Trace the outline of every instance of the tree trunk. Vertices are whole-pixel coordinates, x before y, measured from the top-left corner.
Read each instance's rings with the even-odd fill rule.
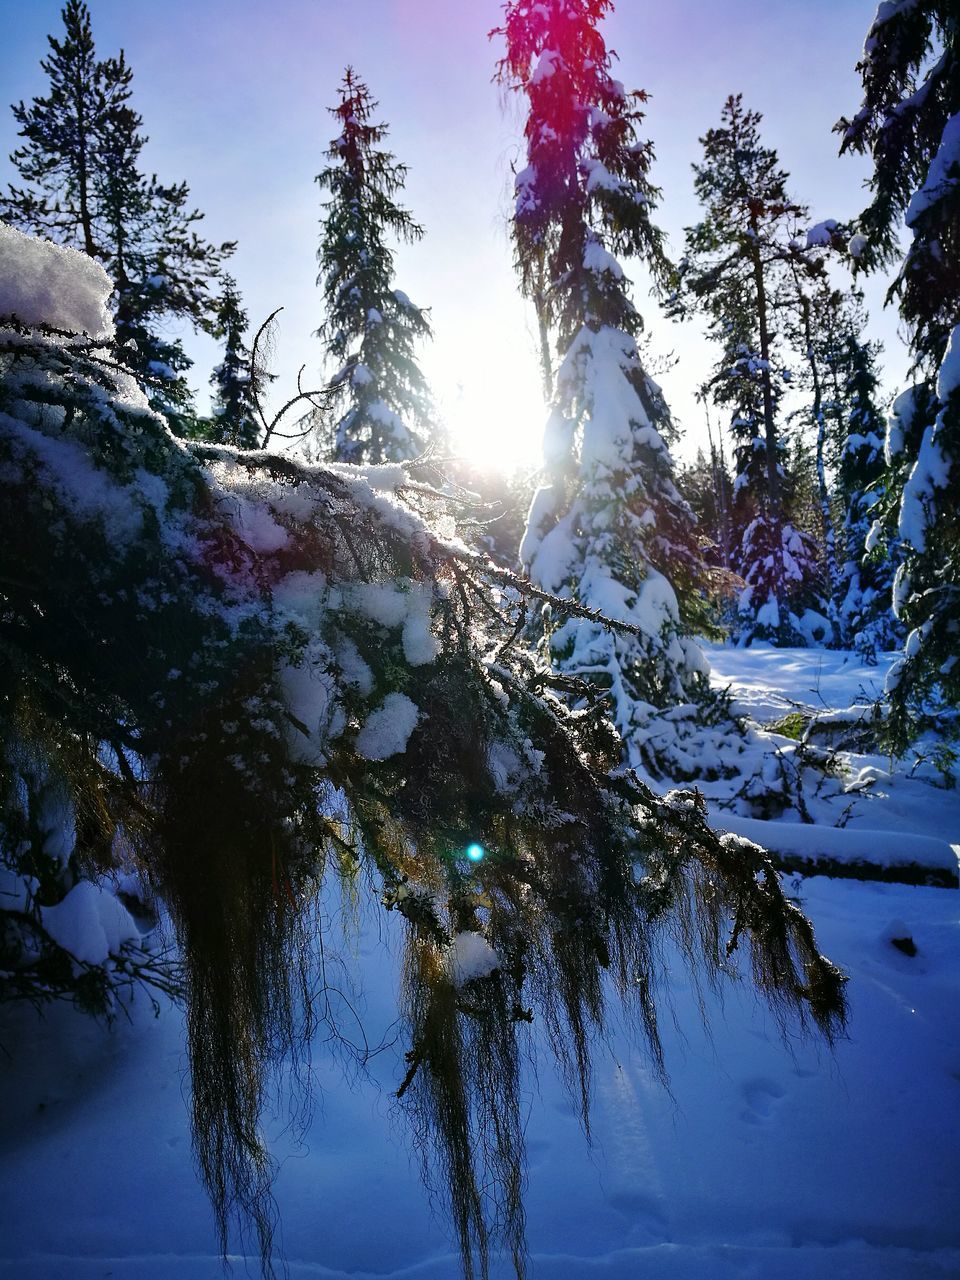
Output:
[[[761,358],[763,362],[761,373],[764,413],[768,494],[771,518],[779,524],[780,508],[780,487],[777,460],[777,441],[769,363],[770,346],[767,301],[759,243],[759,232],[756,212],[751,210],[750,221],[752,234],[751,255],[756,289]]]
[[[548,319],[546,305],[543,257],[541,255],[536,274],[536,284],[533,298],[537,319],[540,350],[541,375],[545,402],[548,406],[552,401],[554,388]]]
[[[826,568],[829,586],[829,597],[834,613],[839,591],[839,576],[836,558],[836,539],[825,474],[825,443],[826,423],[823,408],[823,395],[819,369],[813,343],[810,301],[798,287],[807,357],[814,394],[812,414],[816,429],[816,462],[819,503],[823,525]],[[834,617],[835,623],[840,621]]]

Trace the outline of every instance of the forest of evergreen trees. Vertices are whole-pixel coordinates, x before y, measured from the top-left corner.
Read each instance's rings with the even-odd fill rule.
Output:
[[[802,805],[803,769],[825,775],[815,751],[787,769],[711,685],[702,640],[851,649],[865,665],[900,650],[874,717],[878,743],[900,756],[924,734],[952,753],[960,692],[960,58],[952,0],[884,0],[858,63],[864,103],[836,126],[842,151],[862,152],[872,164],[867,208],[815,225],[751,107],[728,96],[693,168],[699,216],[672,262],[658,226],[653,144],[643,137],[645,94],[623,89],[602,31],[612,0],[510,0],[495,33],[497,83],[522,104],[525,159],[516,175],[511,237],[519,290],[535,313],[548,415],[538,488],[499,493],[455,458],[419,363],[430,314],[396,286],[395,251],[425,234],[402,200],[406,175],[369,88],[350,65],[330,95],[331,137],[320,168],[318,379],[271,389],[271,317],[249,317],[229,263],[235,244],[207,242],[187,185],[146,172],[132,67],[96,46],[88,4],[67,0],[44,60],[44,94],[15,106],[17,179],[0,196],[0,710],[0,1001],[67,999],[107,1017],[132,986],[186,1001],[197,1163],[217,1211],[223,1249],[236,1212],[255,1227],[267,1270],[272,1243],[271,1166],[257,1126],[271,1069],[310,1038],[317,889],[326,874],[395,914],[406,935],[407,1066],[397,1095],[434,1142],[467,1272],[485,1273],[491,1234],[523,1265],[522,1125],[518,1107],[518,1036],[531,1017],[544,1020],[586,1116],[591,1034],[603,1028],[611,989],[631,1007],[657,1061],[656,937],[683,936],[693,962],[721,972],[738,945],[765,997],[832,1035],[844,1021],[843,981],[757,847],[711,830],[698,792],[667,790],[725,777],[757,817]],[[709,451],[678,467],[679,429],[649,369],[631,267],[644,268],[671,320],[706,324],[713,366],[698,395],[710,424]],[[892,270],[889,298],[910,340],[911,385],[887,405],[880,392],[884,354],[867,336],[862,277]],[[174,321],[220,342],[209,411],[189,391],[190,361]],[[158,945],[160,916],[169,917],[175,943]]]

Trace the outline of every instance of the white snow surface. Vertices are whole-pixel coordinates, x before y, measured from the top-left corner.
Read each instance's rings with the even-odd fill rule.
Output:
[[[0,316],[15,316],[26,325],[46,325],[73,332],[84,332],[96,340],[113,336],[113,323],[105,304],[114,288],[103,267],[81,252],[26,235],[13,228],[0,224]]]
[[[135,922],[124,906],[109,890],[91,881],[81,880],[56,905],[41,907],[41,918],[44,927],[53,940],[79,961],[94,965],[104,964],[111,955],[118,955],[125,941],[139,941],[140,935]]]
[[[664,1090],[635,1039],[614,1029],[609,1050],[597,1052],[591,1148],[586,1147],[570,1096],[547,1065],[546,1030],[535,1022],[530,1032],[541,1066],[522,1082],[530,1176],[526,1196],[532,1280],[954,1280],[960,1272],[960,1216],[956,1212],[960,1137],[960,891],[815,878],[789,884],[815,923],[820,946],[849,973],[850,1033],[832,1048],[790,1032],[786,1043],[749,981],[724,983],[722,995],[696,988],[678,955],[666,950],[664,990],[674,1012],[661,1020],[671,1092]],[[52,1007],[41,1020],[28,1008],[0,1010],[0,1280],[221,1280],[213,1219],[190,1158],[183,1019],[169,1007],[156,1020],[144,1001],[109,1031],[66,1008]],[[365,993],[359,1002],[334,957],[344,912],[333,901],[325,936],[326,965],[337,964],[345,1019],[359,1009],[368,1043],[390,1046],[369,1061],[369,1079],[343,1070],[342,1053],[320,1032],[309,1074],[320,1103],[302,1139],[290,1123],[290,1091],[283,1087],[265,1129],[281,1170],[275,1187],[290,1280],[456,1280],[459,1266],[441,1217],[432,1215],[390,1098],[407,1068],[394,1023],[400,968],[394,918],[375,909],[339,952]],[[866,669],[852,655],[754,646],[746,650],[710,648],[715,680],[731,683],[740,708],[762,723],[796,705],[840,715],[880,685],[893,655]],[[876,831],[958,842],[960,824],[958,794],[932,785],[932,770],[859,759],[849,768],[877,775],[867,821],[859,812],[838,833]],[[232,1237],[232,1275],[257,1276],[257,1261]],[[510,1259],[493,1254],[490,1280],[511,1280]],[[455,945],[487,955],[481,935],[461,934]],[[799,824],[757,824],[795,838]],[[892,940],[912,938],[917,955],[902,954]],[[697,1008],[705,1000],[708,1033]]]
[[[368,716],[356,738],[356,750],[359,755],[368,760],[382,760],[404,751],[408,741],[420,718],[419,709],[411,699],[399,692],[390,692],[384,699],[381,705]]]
[[[795,810],[779,822],[760,822],[740,804],[732,803],[730,784],[719,782],[699,784],[707,797],[713,827],[739,833],[776,851],[803,859],[829,858],[842,864],[865,860],[880,866],[923,865],[957,877],[960,845],[960,797],[956,766],[944,776],[933,763],[934,742],[923,742],[903,761],[855,748],[839,751],[837,786],[817,789],[808,771],[806,800],[813,823],[803,823]],[[713,685],[731,688],[735,710],[757,726],[771,726],[793,712],[816,718],[810,740],[842,747],[845,726],[853,732],[869,722],[872,704],[880,695],[901,661],[900,653],[879,654],[876,667],[865,667],[855,653],[836,650],[782,649],[756,642],[744,650],[715,645],[707,646]],[[773,731],[759,729],[749,749],[753,752],[792,752],[797,744]]]
[[[919,217],[960,183],[960,111],[946,120],[938,149],[931,162],[923,186],[912,196],[905,215],[906,225],[912,227]]]
[[[454,985],[460,987],[471,981],[488,976],[499,968],[501,963],[500,958],[481,933],[473,931],[465,931],[455,935],[447,955],[447,965],[450,976]]]

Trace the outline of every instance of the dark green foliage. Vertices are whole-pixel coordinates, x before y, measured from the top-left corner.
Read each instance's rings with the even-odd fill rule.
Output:
[[[869,155],[874,167],[868,184],[873,198],[858,220],[861,239],[856,265],[867,271],[900,264],[889,296],[897,296],[916,357],[927,373],[935,373],[957,320],[960,291],[960,186],[944,172],[924,197],[911,205],[927,181],[933,160],[945,139],[945,128],[960,110],[960,46],[955,0],[918,0],[914,3],[882,4],[865,40],[863,56],[857,65],[865,96],[853,119],[841,119],[835,127],[841,138],[841,151],[852,150]],[[912,238],[905,256],[901,247],[901,228],[905,221]]]
[[[423,451],[431,432],[433,414],[428,387],[415,358],[416,341],[431,336],[427,313],[394,287],[393,253],[387,237],[409,242],[421,240],[424,231],[394,199],[403,189],[407,168],[380,147],[388,127],[373,120],[377,105],[365,85],[348,66],[340,90],[340,102],[331,111],[341,130],[327,152],[328,164],[315,180],[329,192],[318,259],[327,317],[318,331],[335,366],[330,409],[335,418],[334,439],[319,451],[340,462],[371,463],[411,460]]]
[[[11,157],[25,184],[0,197],[0,215],[13,226],[80,249],[103,264],[116,287],[113,299],[118,341],[128,345],[130,366],[148,387],[152,406],[162,413],[177,434],[192,435],[198,428],[185,375],[191,364],[179,339],[167,335],[170,319],[182,320],[211,333],[217,324],[213,286],[234,244],[213,245],[200,238],[195,227],[204,215],[189,206],[189,189],[185,183],[166,185],[141,171],[140,155],[145,142],[140,115],[130,106],[132,73],[122,54],[102,61],[96,58],[88,9],[83,0],[69,0],[62,12],[66,37],[61,41],[48,37],[52,52],[41,64],[50,79],[50,94],[12,108],[25,143]]]
[[[92,187],[96,165],[98,123],[113,104],[105,78],[105,66],[96,59],[88,9],[83,0],[68,0],[62,12],[65,30],[63,40],[48,37],[51,53],[40,64],[50,80],[49,96],[34,99],[29,107],[22,102],[12,108],[24,142],[10,157],[27,186],[23,188],[12,187],[0,203],[5,220],[61,242],[78,243],[89,256],[98,255],[93,226],[95,214]]]

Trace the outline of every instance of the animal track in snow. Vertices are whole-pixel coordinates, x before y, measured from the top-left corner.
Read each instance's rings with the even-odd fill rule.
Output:
[[[783,1088],[774,1080],[763,1078],[758,1078],[745,1082],[741,1087],[741,1095],[745,1104],[743,1118],[752,1123],[762,1123],[770,1118],[778,1104],[785,1096]]]

